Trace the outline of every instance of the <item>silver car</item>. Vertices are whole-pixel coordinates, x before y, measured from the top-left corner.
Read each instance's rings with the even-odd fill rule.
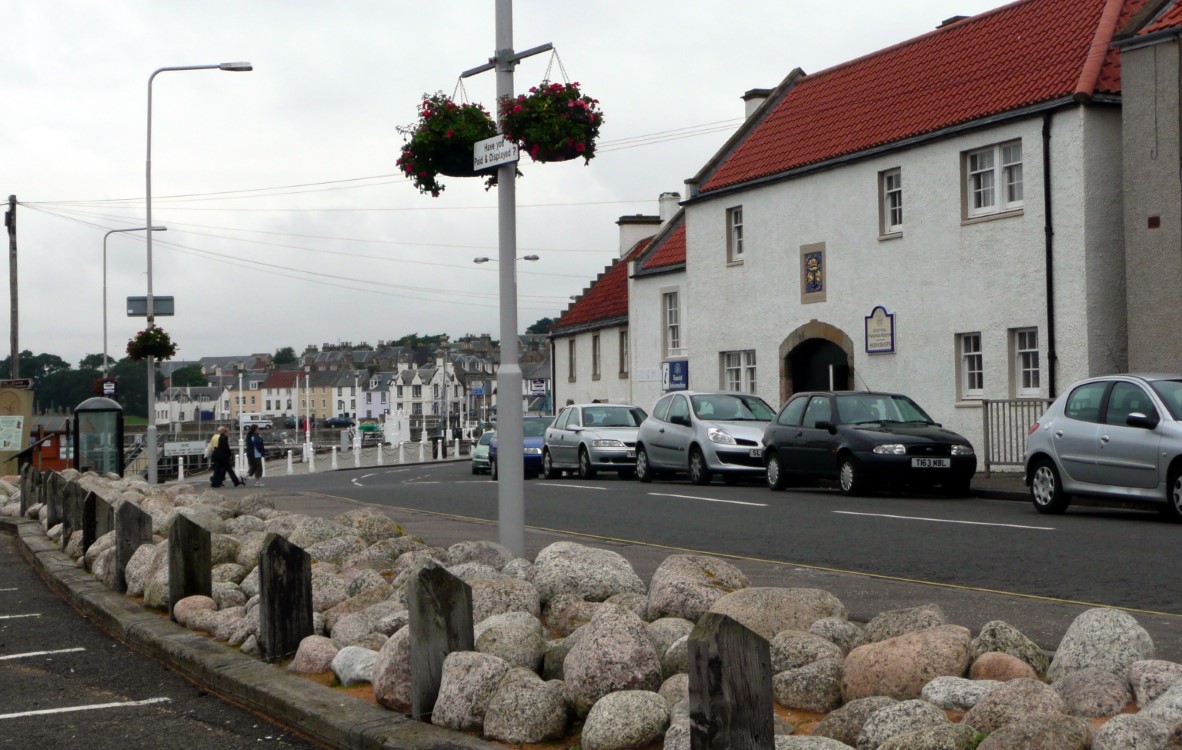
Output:
[[[577,470],[580,478],[593,479],[599,470],[615,470],[622,478],[631,476],[635,466],[637,429],[646,416],[645,412],[637,406],[618,404],[591,403],[566,406],[545,433],[543,455],[543,475],[547,478],[557,478],[566,469]]]
[[[1074,384],[1052,404],[1030,430],[1025,458],[1025,476],[1035,508],[1041,513],[1060,514],[1069,506],[1073,495],[1152,503],[1174,521],[1182,521],[1182,375],[1146,374],[1096,377]]]
[[[762,476],[765,471],[762,454],[762,439],[766,426],[775,416],[775,411],[759,397],[747,393],[682,391],[668,394],[660,399],[638,431],[636,465],[636,478],[647,483],[661,474],[687,472],[695,485],[708,484],[716,473],[730,484],[745,475]]]
[[[489,473],[491,469],[490,456],[490,446],[495,433],[490,430],[484,432],[473,447],[471,457],[472,461],[471,468],[472,474]]]

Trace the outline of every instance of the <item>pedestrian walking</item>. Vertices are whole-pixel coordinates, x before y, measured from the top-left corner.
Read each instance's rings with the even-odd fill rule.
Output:
[[[265,446],[257,425],[252,425],[247,435],[246,442],[249,470],[247,476],[255,478],[255,486],[262,486],[263,470],[263,459],[265,455]]]
[[[227,474],[229,475],[235,487],[245,484],[237,475],[232,465],[232,456],[228,436],[228,427],[223,426],[218,429],[217,444],[211,455],[214,469],[211,479],[211,487],[218,488],[223,486]]]

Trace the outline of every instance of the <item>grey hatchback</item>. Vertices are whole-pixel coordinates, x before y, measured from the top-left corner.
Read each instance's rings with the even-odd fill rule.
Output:
[[[1035,508],[1042,513],[1060,514],[1069,506],[1072,494],[1151,503],[1173,520],[1182,522],[1182,375],[1168,374],[1100,376],[1076,383],[1060,396],[1030,429],[1025,458],[1025,476]]]

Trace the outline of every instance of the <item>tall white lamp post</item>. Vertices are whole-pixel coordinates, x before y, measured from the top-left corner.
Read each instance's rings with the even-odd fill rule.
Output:
[[[249,62],[227,62],[218,64],[190,66],[162,67],[156,70],[150,75],[148,83],[147,115],[146,184],[146,227],[153,227],[152,216],[151,160],[152,110],[152,86],[155,76],[163,72],[213,69],[234,72],[245,72],[253,69]],[[148,421],[146,433],[149,484],[154,485],[158,480],[157,464],[158,458],[155,406],[156,402],[155,385],[155,366],[154,357],[147,356],[147,411]],[[146,235],[147,281],[146,312],[148,329],[154,328],[153,280],[152,265],[152,237],[155,232],[149,231]]]
[[[146,227],[127,228],[110,230],[105,233],[103,240],[103,344],[103,375],[107,375],[109,371],[108,338],[107,267],[107,240],[110,234],[137,231],[144,231]],[[152,231],[167,231],[165,226],[153,226]]]

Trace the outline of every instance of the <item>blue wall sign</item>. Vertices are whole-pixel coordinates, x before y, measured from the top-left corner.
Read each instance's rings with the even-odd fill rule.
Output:
[[[666,392],[682,390],[687,390],[689,386],[688,379],[688,361],[684,360],[674,360],[662,362],[662,390]]]

